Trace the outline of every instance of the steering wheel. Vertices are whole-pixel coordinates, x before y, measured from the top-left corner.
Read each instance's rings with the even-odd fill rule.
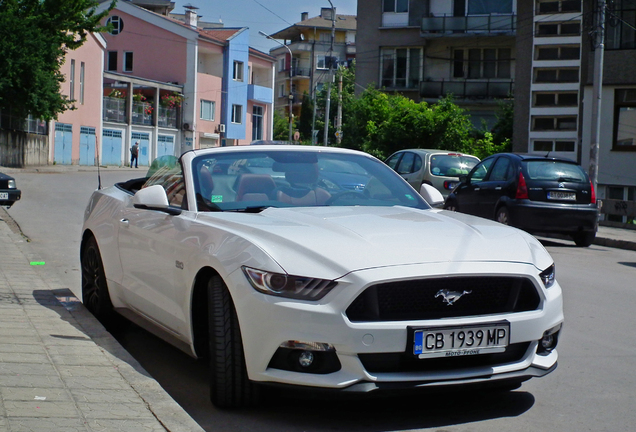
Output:
[[[335,202],[339,201],[342,198],[348,196],[352,196],[356,199],[361,199],[368,200],[369,198],[368,196],[361,192],[359,192],[347,190],[334,195],[325,202],[325,205],[331,205]]]

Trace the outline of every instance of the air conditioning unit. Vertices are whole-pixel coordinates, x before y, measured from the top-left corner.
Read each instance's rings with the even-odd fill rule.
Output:
[[[219,124],[218,129],[219,133],[225,133],[226,130],[225,125],[226,124]]]
[[[183,122],[182,129],[187,131],[191,130],[191,127],[189,123],[184,123]]]

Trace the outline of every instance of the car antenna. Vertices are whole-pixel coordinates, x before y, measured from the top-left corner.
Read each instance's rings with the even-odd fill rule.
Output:
[[[547,152],[545,156],[545,158],[548,158],[550,153],[551,153],[551,150]]]
[[[98,183],[98,190],[100,190],[102,189],[101,182],[100,165],[99,156],[99,146],[97,137],[96,139],[96,159],[97,163]]]

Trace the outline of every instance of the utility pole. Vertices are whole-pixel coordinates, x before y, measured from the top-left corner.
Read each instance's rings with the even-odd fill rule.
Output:
[[[289,124],[288,141],[292,143],[293,133],[293,101],[294,97],[292,89],[293,89],[293,75],[292,71],[293,61],[293,54],[291,50],[288,46],[273,38],[269,35],[262,31],[259,31],[259,35],[260,34],[286,48],[288,52],[290,57],[289,72],[289,89],[288,98]]]
[[[331,85],[333,81],[333,56],[335,33],[335,9],[331,0],[328,0],[331,6],[332,14],[332,23],[331,40],[331,44],[329,52],[329,79],[327,83],[327,90],[326,101],[325,114],[324,137],[324,145],[328,147],[329,139],[328,141],[329,133],[329,125],[330,103]]]
[[[592,125],[590,147],[589,175],[595,191],[597,190],[598,182],[598,170],[599,158],[600,136],[601,112],[604,55],[604,42],[605,16],[606,0],[598,0],[598,6],[596,28],[594,33],[595,41],[595,53],[593,87],[592,116]]]
[[[338,94],[338,106],[336,124],[337,131],[336,134],[336,139],[338,144],[341,144],[342,140],[342,101],[343,79],[343,75],[341,70],[339,69],[340,75],[339,73]]]

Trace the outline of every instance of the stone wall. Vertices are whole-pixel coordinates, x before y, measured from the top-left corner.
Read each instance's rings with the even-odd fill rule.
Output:
[[[48,136],[10,130],[0,130],[0,166],[20,168],[28,166],[39,166],[48,164],[49,146]]]

